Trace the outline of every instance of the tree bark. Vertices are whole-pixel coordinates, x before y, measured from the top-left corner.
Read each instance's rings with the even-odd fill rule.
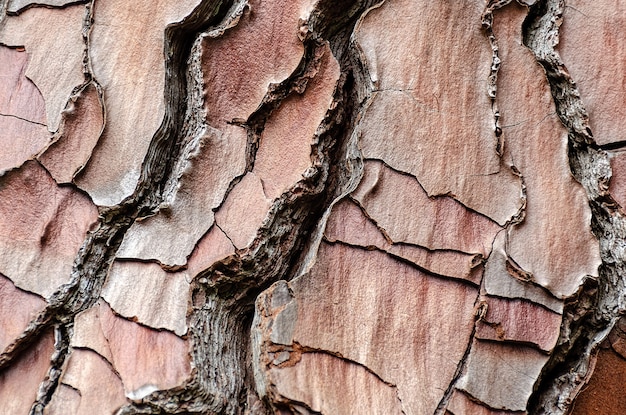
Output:
[[[107,0],[0,0],[0,412],[10,414],[515,414],[623,414],[626,371],[626,249],[624,131],[626,12],[616,1],[542,0],[435,1],[413,0],[185,0],[180,2]]]

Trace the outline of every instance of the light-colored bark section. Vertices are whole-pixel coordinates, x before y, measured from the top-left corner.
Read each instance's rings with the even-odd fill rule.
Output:
[[[136,319],[146,325],[156,328],[164,328],[181,335],[185,334],[187,330],[186,318],[189,294],[189,277],[185,272],[169,273],[161,269],[157,264],[151,263],[124,261],[116,261],[111,268],[107,283],[103,289],[102,296],[116,312],[128,318]],[[136,288],[140,286],[140,291]]]
[[[528,49],[520,44],[521,36],[521,26],[527,10],[518,5],[496,13],[495,32],[499,39],[502,67],[500,72],[498,100],[502,117],[503,134],[505,141],[505,158],[517,167],[524,178],[527,196],[526,213],[523,222],[513,226],[509,233],[507,253],[529,276],[532,280],[548,289],[557,297],[567,297],[576,292],[586,275],[597,275],[600,258],[598,241],[590,231],[591,213],[584,190],[574,179],[569,168],[567,144],[567,132],[554,112],[554,106],[549,86],[541,69]],[[523,100],[528,105],[519,105]]]
[[[2,329],[0,332],[0,350],[4,350],[26,327],[36,314],[44,308],[46,304],[43,299],[31,293],[23,291],[15,287],[11,280],[0,274],[0,326]]]
[[[367,218],[362,209],[349,199],[345,199],[333,206],[332,211],[328,219],[324,235],[326,239],[332,242],[339,241],[369,249],[375,247],[398,257],[408,260],[423,269],[438,275],[467,280],[479,285],[482,275],[481,262],[481,256],[476,254],[465,254],[457,251],[439,250],[430,250],[422,247],[403,244],[395,244],[387,240],[371,219]]]
[[[76,5],[61,9],[35,8],[28,9],[18,16],[7,16],[0,27],[0,43],[10,46],[23,46],[29,57],[28,66],[25,73],[26,77],[34,83],[41,93],[45,101],[47,124],[49,131],[54,132],[58,129],[61,118],[61,114],[74,87],[81,85],[83,81],[83,58],[84,44],[82,36],[82,28],[85,15],[85,5]]]
[[[46,126],[45,102],[41,94],[35,85],[25,75],[28,65],[28,55],[24,50],[11,48],[0,45],[0,78],[3,84],[0,90],[0,174],[7,170],[20,166],[23,162],[37,154],[50,140],[50,134]]]
[[[352,195],[363,207],[366,212],[386,233],[393,241],[416,245],[433,250],[448,249],[488,257],[493,239],[501,228],[493,221],[483,216],[470,211],[450,197],[429,198],[415,178],[392,170],[380,162],[366,160],[364,168],[364,175],[359,186]]]
[[[459,282],[431,277],[382,253],[344,246],[322,244],[317,263],[308,274],[293,281],[291,285],[297,306],[297,318],[291,312],[283,317],[276,316],[276,320],[285,319],[275,326],[288,329],[279,336],[283,342],[289,338],[303,346],[335,353],[365,366],[382,379],[396,386],[406,414],[417,414],[434,412],[463,355],[473,327],[473,309],[477,290],[469,285]]]
[[[475,341],[468,359],[466,370],[459,382],[457,387],[492,408],[516,411],[525,411],[528,399],[533,390],[533,386],[543,366],[548,359],[547,355],[532,348],[520,345],[511,345],[480,341]]]
[[[551,351],[556,344],[562,319],[560,315],[532,302],[522,300],[504,299],[493,297],[485,297],[482,301],[486,304],[487,310],[486,315],[477,322],[476,338],[481,339],[512,342],[530,343],[547,352]]]
[[[30,79],[26,77],[26,72],[29,65],[29,54],[22,48],[11,48],[4,46],[0,46],[0,60],[3,64],[0,68],[0,76],[3,82],[3,87],[0,91],[0,113],[4,116],[14,116],[35,123],[46,124],[45,102],[41,93],[36,86]],[[14,147],[23,147],[23,145],[17,145]]]
[[[525,412],[516,412],[496,410],[483,406],[471,399],[464,393],[458,390],[455,390],[452,395],[448,404],[446,414],[457,415],[510,415],[515,414],[519,415]]]
[[[449,194],[465,205],[491,218],[502,226],[521,209],[521,185],[518,178],[501,162],[497,149],[490,103],[487,94],[486,79],[491,61],[490,50],[479,25],[483,4],[475,1],[440,2],[403,0],[387,4],[370,12],[359,27],[356,38],[365,55],[376,90],[360,126],[364,157],[382,159],[393,168],[414,175],[430,196]],[[400,30],[386,30],[390,27],[403,28]]]
[[[234,253],[234,245],[218,227],[213,226],[200,240],[189,258],[186,269],[174,272],[165,271],[158,264],[133,261],[121,260],[114,262],[109,272],[108,282],[103,289],[102,296],[118,314],[130,319],[135,319],[142,324],[155,328],[171,330],[178,335],[184,335],[187,331],[187,316],[189,296],[189,284],[196,275],[216,262]],[[136,290],[137,284],[141,284],[142,290]]]
[[[163,1],[141,1],[110,0],[94,2],[94,21],[90,37],[89,54],[93,75],[103,88],[106,111],[106,125],[100,141],[83,173],[76,182],[84,190],[88,192],[97,205],[114,205],[132,193],[139,177],[141,165],[152,137],[161,124],[164,114],[165,63],[164,59],[165,29],[168,25],[181,21],[199,4],[199,0],[188,0],[173,2]]]
[[[9,368],[3,371],[0,375],[0,412],[4,414],[27,414],[37,395],[37,391],[40,383],[46,375],[49,365],[49,358],[54,348],[54,338],[53,333],[47,332],[42,335],[39,340]]]
[[[59,187],[43,168],[36,161],[29,161],[20,168],[7,173],[3,178],[3,185],[0,190],[0,272],[9,278],[20,288],[48,297],[62,284],[69,280],[74,259],[89,229],[97,219],[98,213],[96,208],[87,197],[76,190],[68,187]]]
[[[253,171],[262,181],[265,197],[271,200],[276,198],[291,187],[298,181],[302,179],[302,175],[311,164],[311,151],[314,135],[331,104],[332,98],[340,73],[338,64],[327,44],[322,50],[320,67],[314,78],[310,80],[305,91],[302,95],[294,94],[283,100],[279,108],[273,112],[266,124],[262,133]]]
[[[58,401],[63,399],[63,395],[56,396],[50,404],[51,408],[47,415],[78,415],[92,413],[110,414],[126,402],[122,382],[109,363],[94,351],[87,349],[74,349],[71,354],[60,381],[79,392],[75,394],[67,393],[65,397],[72,400],[65,402]],[[70,408],[75,408],[75,412],[69,412]],[[57,412],[61,410],[66,412]]]
[[[51,144],[38,159],[50,173],[57,183],[71,183],[74,177],[79,173],[89,160],[104,128],[104,108],[100,91],[94,83],[90,82],[69,98],[67,105],[62,114],[62,118],[59,129],[55,135]]]
[[[626,6],[620,0],[604,0],[591,3],[579,0],[569,0],[563,14],[563,24],[560,32],[558,50],[564,62],[575,81],[589,115],[589,123],[597,143],[602,145],[626,140],[626,91],[623,86],[626,81],[626,63],[622,57],[626,48]]]
[[[203,41],[204,52],[202,58],[204,75],[208,88],[205,92],[205,99],[208,123],[216,128],[222,128],[225,124],[234,120],[246,120],[255,111],[262,101],[270,85],[282,82],[297,68],[304,52],[302,44],[297,36],[300,18],[306,18],[308,9],[312,6],[313,0],[283,0],[268,2],[253,0],[249,2],[251,10],[244,14],[238,25],[218,38],[205,37]]]
[[[325,414],[349,415],[356,414],[389,415],[400,415],[404,413],[395,388],[384,383],[364,367],[324,353],[306,353],[301,356],[301,360],[293,366],[272,369],[271,374],[276,387],[288,402],[293,400],[305,403],[314,411]]]
[[[179,183],[175,198],[166,205],[162,205],[158,214],[144,220],[135,222],[126,235],[118,253],[119,258],[154,259],[169,267],[183,266],[198,241],[214,223],[214,211],[222,204],[224,196],[232,180],[240,174],[245,167],[246,132],[238,127],[228,126],[225,133],[215,129],[209,130],[202,140],[197,153],[190,159],[187,170]],[[176,238],[171,237],[172,233],[177,234]]]
[[[55,395],[46,407],[44,413],[46,415],[55,415],[78,414],[81,398],[81,393],[77,390],[70,386],[65,384],[59,384],[58,389],[55,393]]]
[[[266,217],[268,211],[271,206],[271,201],[266,198],[264,194],[263,184],[260,178],[253,173],[247,173],[229,194],[220,209],[215,216],[216,223],[230,239],[236,248],[242,249],[251,244],[256,236],[258,229]]]
[[[166,389],[179,385],[188,377],[190,370],[187,342],[169,332],[154,330],[116,316],[104,301],[98,305],[78,315],[75,327],[76,331],[72,340],[72,347],[87,348],[94,350],[109,362],[121,378],[127,396],[133,399],[138,399],[155,390]]]
[[[216,216],[216,222],[232,240],[237,248],[244,248],[251,243],[266,216],[272,201],[297,183],[311,164],[311,150],[315,133],[322,121],[331,103],[332,97],[339,74],[339,67],[327,44],[321,57],[320,68],[308,85],[306,91],[301,95],[293,94],[282,102],[279,108],[273,112],[262,133],[253,168],[233,190]]]
[[[513,272],[506,251],[506,242],[507,236],[505,232],[501,232],[496,238],[491,255],[485,265],[484,278],[484,289],[487,294],[501,297],[526,299],[542,305],[558,313],[562,313],[563,309],[563,301],[557,298],[544,288],[532,281],[523,277],[523,275]]]

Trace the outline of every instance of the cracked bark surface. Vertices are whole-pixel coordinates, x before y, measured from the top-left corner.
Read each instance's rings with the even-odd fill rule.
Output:
[[[621,126],[626,94],[622,85],[625,8],[613,0],[592,5],[576,0],[341,0],[249,0],[127,1],[0,0],[0,412],[14,414],[477,414],[622,414],[622,379],[626,378],[626,221],[626,161]]]

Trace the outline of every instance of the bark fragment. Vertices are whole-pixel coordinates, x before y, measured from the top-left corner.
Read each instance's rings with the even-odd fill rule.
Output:
[[[410,1],[400,1],[371,11],[360,26],[356,36],[365,56],[369,71],[376,89],[360,127],[364,157],[383,160],[394,169],[414,175],[430,197],[449,194],[464,205],[491,218],[502,226],[513,218],[522,206],[521,184],[517,176],[502,163],[496,150],[489,98],[484,92],[485,88],[484,78],[474,75],[489,73],[490,51],[478,24],[482,10],[481,2],[421,2],[417,5]],[[403,30],[384,30],[392,26],[405,28]],[[438,17],[446,15],[448,20],[440,21]],[[442,33],[434,37],[431,33]],[[417,120],[408,123],[404,120]]]
[[[433,413],[461,359],[473,328],[474,304],[477,294],[476,288],[456,281],[433,278],[380,252],[370,252],[337,244],[322,243],[316,264],[309,273],[298,278],[290,283],[297,309],[297,316],[283,317],[291,321],[292,328],[291,341],[316,350],[325,350],[365,366],[383,380],[396,386],[405,414]],[[364,321],[377,321],[376,325],[363,325]],[[358,270],[351,267],[353,263],[361,264]],[[274,316],[277,325],[281,313]],[[405,356],[401,362],[395,356]]]
[[[100,413],[111,413],[126,401],[122,382],[109,363],[96,353],[88,349],[74,349],[71,354],[66,368],[62,377],[62,382],[77,391],[79,395],[79,399],[73,394],[75,399],[79,401],[79,404],[69,402],[68,409],[74,406],[77,410],[72,414],[65,412],[69,415],[76,415],[88,413],[97,409]],[[55,404],[60,406],[60,401]],[[55,405],[53,400],[53,411]]]
[[[313,413],[352,414],[358,413],[379,414],[404,414],[401,403],[398,398],[395,388],[383,382],[363,367],[324,353],[304,353],[297,365],[271,369],[276,388],[284,395],[280,398],[273,398],[277,401],[284,400],[284,405],[288,407],[290,402],[303,402]]]
[[[380,162],[367,160],[364,165],[364,174],[359,187],[351,194],[363,207],[365,211],[386,233],[392,241],[415,245],[434,250],[453,250],[487,257],[491,249],[491,244],[497,233],[501,228],[494,222],[469,210],[450,197],[429,198],[415,178],[395,172]],[[388,203],[391,199],[395,203]]]
[[[123,261],[115,261],[111,267],[107,284],[103,287],[102,296],[116,312],[128,318],[135,318],[143,324],[153,327],[171,330],[180,335],[185,334],[187,330],[186,319],[190,277],[185,272],[171,273],[162,270],[157,264]],[[142,288],[139,292],[133,288],[140,284]]]
[[[88,348],[98,352],[102,357],[107,359],[121,379],[127,396],[132,399],[140,398],[155,390],[164,389],[180,385],[189,375],[188,343],[169,332],[154,330],[116,316],[106,302],[100,302],[100,304],[78,315],[75,324],[76,333],[72,344],[74,348]]]
[[[462,392],[455,390],[448,405],[446,414],[459,415],[498,415],[515,414],[519,415],[525,412],[515,411],[507,411],[491,409],[472,400],[469,396]]]
[[[46,332],[30,346],[30,348],[15,361],[13,366],[3,371],[0,375],[0,409],[2,413],[11,414],[16,414],[27,413],[37,396],[37,390],[41,382],[46,375],[49,365],[49,358],[54,348],[54,338],[52,332]]]
[[[563,9],[563,23],[560,29],[558,50],[577,86],[589,116],[589,126],[593,132],[596,143],[602,146],[622,145],[626,139],[623,134],[626,116],[626,94],[623,88],[626,66],[622,57],[626,47],[625,38],[626,9],[621,2],[613,0],[590,3],[578,0],[569,0]]]
[[[522,37],[522,24],[527,12],[526,8],[512,5],[495,13],[494,31],[499,40],[502,63],[499,76],[499,93],[498,97],[505,147],[505,156],[523,175],[526,188],[526,205],[524,221],[513,226],[509,232],[507,247],[508,254],[520,268],[532,275],[533,281],[549,290],[558,298],[568,297],[575,293],[587,275],[596,276],[600,260],[599,245],[590,228],[591,214],[584,190],[575,180],[570,171],[567,150],[567,131],[554,112],[554,106],[549,85],[529,50],[520,44]],[[518,103],[523,99],[533,104],[523,106]],[[528,245],[528,241],[533,241],[532,247]],[[570,257],[565,256],[570,252],[574,254]]]
[[[74,259],[90,227],[96,222],[98,213],[95,206],[82,194],[71,188],[58,186],[38,162],[30,160],[20,168],[7,173],[3,178],[3,185],[0,189],[0,215],[3,219],[0,225],[0,271],[9,278],[19,287],[47,298],[62,284],[69,280]]]
[[[547,360],[548,356],[532,348],[519,345],[508,345],[482,341],[474,341],[468,360],[466,372],[461,378],[457,387],[492,408],[514,411],[525,411],[529,397],[533,391],[534,383]]]
[[[482,256],[478,254],[470,254],[449,250],[431,250],[418,246],[390,242],[372,220],[366,217],[362,209],[355,203],[346,198],[334,205],[327,221],[324,236],[330,242],[338,241],[368,249],[378,248],[398,257],[411,262],[424,270],[437,275],[468,280],[479,286],[482,275]]]
[[[546,352],[550,352],[557,342],[562,316],[531,302],[522,300],[507,300],[494,297],[488,297],[484,299],[487,309],[486,315],[477,322],[476,338],[481,339],[532,344]]]
[[[53,138],[53,141],[45,151],[38,159],[50,173],[57,183],[71,183],[73,179],[83,168],[87,164],[104,128],[105,115],[101,88],[93,81],[86,84],[70,97],[67,105],[62,114],[62,118],[59,129]]]
[[[0,93],[0,173],[18,166],[39,152],[49,141],[50,135],[46,127],[45,103],[38,89],[25,75],[28,64],[28,57],[26,51],[0,46],[0,62],[4,62],[0,70],[0,77],[4,80]]]
[[[0,273],[0,315],[2,331],[0,331],[0,350],[4,350],[8,344],[22,332],[37,313],[41,311],[45,306],[45,300],[31,293],[18,289],[11,281]]]
[[[25,73],[26,77],[34,83],[44,97],[46,112],[46,121],[49,131],[54,132],[58,129],[61,118],[61,113],[74,88],[83,83],[83,52],[84,46],[82,34],[83,21],[85,13],[85,5],[75,5],[62,9],[34,8],[29,9],[17,16],[7,16],[0,26],[0,43],[9,46],[20,46],[24,47],[29,57],[28,66]],[[55,32],[55,37],[49,34]]]
[[[153,136],[162,122],[165,112],[164,100],[166,73],[166,67],[163,57],[166,42],[164,28],[181,21],[195,9],[200,0],[187,0],[173,4],[164,1],[134,2],[115,1],[96,1],[93,10],[93,22],[89,39],[88,52],[92,75],[103,88],[106,111],[106,123],[102,137],[89,162],[76,182],[84,190],[88,192],[97,205],[115,205],[133,193],[141,172],[141,166]]]

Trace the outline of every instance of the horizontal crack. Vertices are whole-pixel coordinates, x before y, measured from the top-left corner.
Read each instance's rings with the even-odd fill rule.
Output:
[[[25,5],[20,8],[13,8],[12,6],[7,8],[6,14],[12,16],[18,15],[32,8],[41,8],[58,9],[62,9],[70,7],[75,5],[89,3],[92,1],[90,0],[70,0],[60,5],[50,4],[34,1]],[[7,0],[9,4],[12,4],[11,0]]]
[[[604,150],[620,150],[626,148],[626,140],[620,140],[622,141],[617,141],[597,146],[601,149]]]
[[[46,127],[48,125],[47,124],[35,121],[30,120],[16,115],[10,114],[6,114],[0,113],[0,116],[4,117],[8,117],[17,119],[23,121],[33,124],[42,126]]]

